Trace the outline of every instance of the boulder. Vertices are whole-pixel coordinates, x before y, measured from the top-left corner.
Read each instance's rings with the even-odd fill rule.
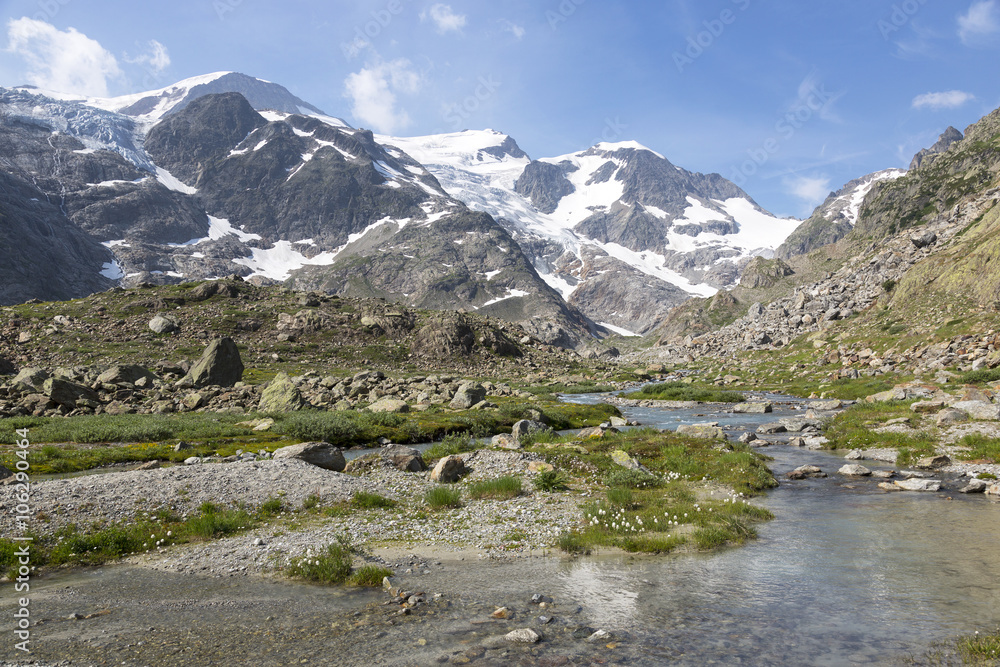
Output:
[[[521,448],[519,441],[509,434],[498,434],[492,438],[491,443],[493,446],[505,449],[516,450]]]
[[[20,383],[28,386],[37,390],[42,389],[43,384],[51,375],[47,370],[36,367],[23,368],[13,379],[12,383],[16,385]]]
[[[148,325],[151,330],[156,333],[161,334],[171,333],[180,330],[180,321],[177,315],[158,313],[149,321]]]
[[[760,414],[771,413],[773,410],[773,404],[769,402],[745,402],[734,405],[733,409],[733,413],[740,414]]]
[[[274,450],[273,459],[297,459],[318,467],[328,470],[339,472],[343,471],[346,465],[345,459],[341,450],[330,443],[322,442],[308,442],[284,447]]]
[[[996,496],[1000,496],[1000,484],[994,483],[987,487],[985,491],[986,495]]]
[[[286,373],[280,371],[267,386],[262,393],[257,409],[262,412],[282,413],[296,411],[304,408],[305,402],[299,390]]]
[[[934,456],[924,457],[920,459],[914,464],[917,469],[937,469],[951,464],[951,459],[946,455],[936,455]]]
[[[404,413],[409,412],[410,408],[406,401],[390,397],[385,397],[380,399],[366,408],[369,412],[382,413]]]
[[[840,409],[844,407],[843,401],[836,399],[832,399],[830,400],[825,400],[815,401],[810,404],[811,409],[819,411],[828,411]]]
[[[984,493],[990,485],[987,481],[980,479],[974,478],[969,480],[967,484],[958,491],[961,493],[967,494],[974,493]]]
[[[912,478],[911,479],[899,480],[894,481],[894,484],[902,490],[911,491],[924,491],[935,492],[940,490],[941,484],[940,480]]]
[[[787,432],[787,429],[785,425],[781,423],[767,423],[759,426],[755,431],[759,434],[774,434]]]
[[[156,380],[156,376],[147,369],[141,366],[135,365],[116,365],[109,368],[98,376],[97,381],[104,384],[134,384],[141,378],[145,378],[151,381]]]
[[[969,421],[969,415],[965,412],[961,410],[953,408],[946,408],[946,409],[939,411],[936,416],[936,422],[938,426],[947,425]]]
[[[914,246],[918,249],[924,248],[934,244],[938,239],[937,234],[929,230],[922,234],[916,235],[912,235],[910,239]]]
[[[71,409],[76,407],[79,400],[99,401],[98,393],[88,387],[66,380],[58,378],[48,378],[43,384],[43,393],[53,402]]]
[[[449,405],[452,409],[465,410],[483,401],[486,397],[486,390],[481,384],[473,382],[468,382],[461,385]]]
[[[466,472],[464,460],[459,456],[455,455],[451,455],[442,458],[438,461],[431,473],[431,480],[438,483],[450,483],[457,482]]]
[[[814,420],[803,418],[782,418],[778,422],[785,427],[788,432],[800,432],[820,429],[819,428],[819,423]]]
[[[750,431],[742,433],[738,440],[741,443],[745,444],[757,441],[758,439],[757,435]]]
[[[725,439],[725,434],[722,428],[713,422],[712,424],[683,424],[678,426],[676,432],[679,435],[683,435],[691,437],[707,439],[715,439],[720,440]]]
[[[216,385],[228,387],[232,386],[237,382],[241,381],[244,368],[239,351],[234,341],[229,337],[214,340],[208,345],[201,357],[190,370],[184,380],[188,383],[197,386]]]
[[[599,439],[608,434],[619,433],[618,429],[611,427],[605,428],[599,427],[584,428],[579,432],[578,437],[582,439]]]
[[[851,450],[845,457],[846,460],[856,461],[860,460],[864,460],[865,458],[864,454],[859,450]]]
[[[824,478],[829,476],[818,467],[813,465],[803,465],[785,474],[788,479],[799,480],[809,478]]]
[[[939,400],[929,400],[927,401],[918,401],[912,404],[910,408],[914,413],[936,413],[944,407],[944,402]]]
[[[520,420],[514,424],[512,431],[512,436],[516,441],[520,443],[524,437],[537,432],[548,430],[548,426],[541,422],[532,420]]]
[[[378,455],[390,461],[396,469],[407,472],[421,472],[427,469],[427,466],[418,450],[400,445],[390,445],[381,449]]]
[[[871,470],[863,466],[856,464],[848,464],[843,466],[837,471],[839,475],[850,476],[856,476],[858,477],[871,475]]]
[[[973,419],[995,421],[1000,420],[1000,406],[987,401],[960,401],[950,406],[954,409],[960,410],[966,413]]]
[[[645,467],[640,464],[638,460],[630,456],[629,454],[622,450],[614,450],[610,455],[613,462],[618,465],[625,468],[635,470],[646,470]]]
[[[15,473],[9,469],[2,465],[0,465],[0,480],[3,480],[12,477]]]

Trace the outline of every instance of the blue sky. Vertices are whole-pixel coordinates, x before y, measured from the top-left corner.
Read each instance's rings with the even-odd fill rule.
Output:
[[[907,166],[912,153],[933,143],[948,124],[962,129],[1000,105],[1000,0],[710,0],[612,1],[590,0],[496,0],[492,1],[380,0],[349,2],[210,0],[139,3],[133,1],[21,0],[0,2],[5,32],[0,59],[0,85],[34,84],[97,94],[116,95],[163,87],[183,78],[229,69],[280,83],[302,98],[356,125],[405,136],[489,127],[511,134],[531,157],[548,157],[580,150],[601,140],[637,140],[689,170],[720,173],[740,184],[758,203],[777,214],[804,217],[831,189],[878,169]]]

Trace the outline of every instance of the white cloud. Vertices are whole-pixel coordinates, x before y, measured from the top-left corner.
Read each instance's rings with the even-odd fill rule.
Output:
[[[504,30],[512,33],[517,40],[521,39],[525,36],[526,32],[525,28],[508,20],[501,20]]]
[[[143,65],[155,73],[159,73],[166,69],[171,63],[171,61],[166,47],[156,40],[151,40],[148,44],[149,52],[145,54],[140,55],[135,58],[130,58],[125,54],[125,60],[130,63]]]
[[[923,94],[915,97],[911,105],[915,109],[929,108],[935,110],[956,108],[961,106],[970,101],[975,99],[975,96],[967,92],[956,90],[951,91],[930,93]]]
[[[25,17],[8,21],[8,42],[7,51],[21,56],[28,66],[25,75],[29,83],[44,88],[60,92],[101,97],[108,97],[108,80],[122,78],[123,74],[114,56],[94,40],[72,28],[62,32],[45,21]]]
[[[967,13],[958,17],[958,34],[963,43],[970,46],[981,45],[992,45],[993,41],[990,37],[1000,31],[1000,13],[998,9],[996,0],[977,0],[970,7]]]
[[[380,62],[364,67],[358,72],[350,74],[345,81],[345,95],[353,100],[352,114],[359,121],[382,133],[391,134],[410,125],[411,119],[405,110],[397,109],[397,92],[412,94],[419,91],[421,83],[421,76],[411,69],[412,65],[407,59],[399,59],[389,62]]]
[[[830,193],[830,179],[825,177],[792,176],[783,180],[785,186],[790,193],[797,198],[803,200],[804,206],[803,213],[807,216],[811,214],[814,208],[823,202]]]
[[[423,21],[430,19],[436,24],[438,32],[443,34],[449,31],[460,31],[466,25],[467,19],[465,15],[457,14],[452,10],[451,6],[442,3],[438,3],[433,5],[427,10],[422,11],[419,18]]]

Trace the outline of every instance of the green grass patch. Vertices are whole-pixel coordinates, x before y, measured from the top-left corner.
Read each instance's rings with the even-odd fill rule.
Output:
[[[390,509],[395,508],[398,504],[396,501],[377,494],[364,491],[359,491],[350,499],[350,506],[354,508],[367,510],[374,509]]]
[[[555,470],[545,471],[538,474],[533,481],[534,489],[545,492],[554,492],[563,491],[568,489],[568,479],[562,471]]]
[[[968,448],[968,451],[960,453],[961,458],[968,460],[980,460],[992,464],[1000,463],[1000,439],[993,438],[989,438],[979,433],[973,433],[965,436],[956,443],[960,446]]]
[[[445,486],[437,486],[427,491],[424,496],[424,501],[431,509],[438,510],[461,507],[461,492],[457,489]]]
[[[382,566],[371,564],[366,564],[353,571],[348,579],[348,583],[355,586],[368,587],[381,587],[384,577],[391,577],[393,572],[387,568]]]
[[[984,633],[977,633],[959,638],[956,642],[956,647],[965,664],[978,665],[1000,665],[1000,627],[996,631]]]
[[[604,484],[610,487],[620,487],[637,489],[644,488],[654,488],[661,485],[662,480],[656,476],[642,470],[635,470],[622,468],[614,470],[604,477]]]
[[[486,499],[509,500],[522,494],[522,479],[514,476],[504,476],[496,479],[471,482],[465,492],[468,497],[475,500]]]
[[[427,460],[439,459],[451,455],[456,455],[472,451],[482,446],[472,437],[466,434],[456,433],[445,437],[443,441],[434,444],[425,451],[423,455]]]
[[[681,382],[666,382],[648,385],[636,391],[625,394],[624,397],[631,399],[651,400],[686,401],[730,403],[744,402],[745,397],[741,392],[725,391],[709,387],[699,387]]]
[[[331,544],[323,551],[317,554],[309,554],[293,559],[285,569],[285,573],[292,578],[302,579],[310,582],[331,585],[345,583],[351,575],[352,569],[352,554],[350,546],[342,540]]]
[[[983,369],[966,373],[959,378],[960,384],[983,384],[1000,380],[1000,368],[995,369]]]

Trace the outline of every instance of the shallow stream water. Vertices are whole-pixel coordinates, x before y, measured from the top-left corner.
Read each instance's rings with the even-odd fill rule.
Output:
[[[382,592],[326,589],[252,578],[210,579],[117,566],[51,577],[39,582],[33,600],[36,617],[49,620],[36,628],[38,658],[76,658],[80,664],[138,664],[165,665],[238,664],[423,665],[444,662],[480,664],[791,665],[897,664],[909,655],[922,655],[934,642],[1000,625],[1000,502],[946,491],[939,493],[885,493],[871,480],[843,479],[834,473],[844,462],[841,455],[776,445],[763,449],[782,484],[758,502],[775,512],[776,520],[760,525],[758,541],[716,554],[642,557],[529,558],[510,563],[445,561],[429,563],[426,574],[400,575],[403,588],[444,596],[424,612],[401,618]],[[781,417],[804,414],[789,400],[769,415],[714,414],[704,405],[694,410],[624,409],[630,419],[667,428],[686,422],[715,421],[738,432]],[[496,640],[505,633],[523,627],[536,627],[546,639],[533,647],[510,647]],[[830,474],[830,478],[788,482],[782,474],[802,464],[815,464]],[[590,644],[579,638],[590,628],[612,631],[613,640]],[[488,614],[501,605],[514,610],[514,620],[491,621]],[[87,614],[107,609],[112,613],[80,621],[62,620],[72,612]],[[556,603],[544,610],[529,601],[537,593],[552,597]],[[15,657],[6,646],[0,646],[0,659]],[[9,608],[10,589],[3,587],[3,607]],[[541,614],[554,617],[546,626],[536,620]],[[483,653],[481,646],[504,646]]]

